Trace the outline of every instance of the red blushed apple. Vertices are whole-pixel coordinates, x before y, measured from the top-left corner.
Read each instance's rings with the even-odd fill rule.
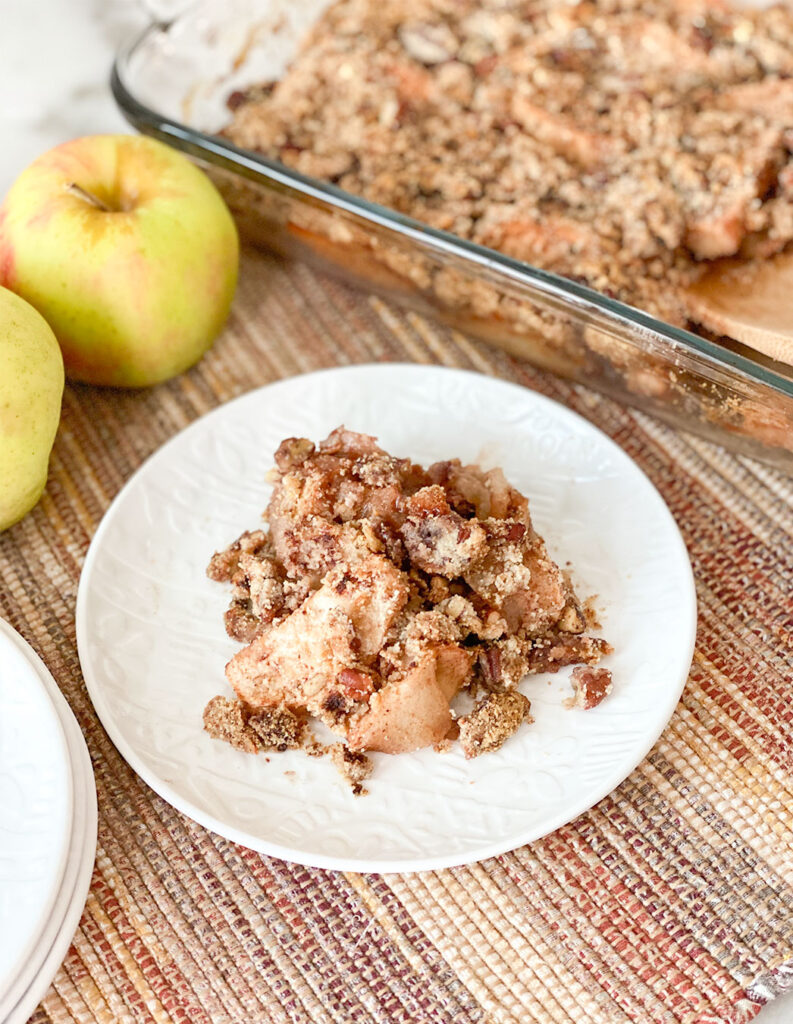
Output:
[[[63,144],[42,155],[18,177],[0,208],[0,283],[31,303],[49,323],[60,343],[68,377],[90,383],[131,387],[148,386],[178,374],[194,364],[212,344],[226,320],[237,282],[239,241],[233,219],[212,182],[184,156],[165,145],[143,136],[89,136]]]

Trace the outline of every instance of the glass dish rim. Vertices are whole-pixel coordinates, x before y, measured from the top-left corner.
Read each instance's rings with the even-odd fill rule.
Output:
[[[253,151],[241,149],[229,141],[161,114],[136,98],[124,79],[124,69],[139,47],[154,33],[167,31],[175,22],[190,14],[197,4],[191,3],[171,19],[153,21],[119,47],[111,67],[110,88],[115,101],[125,118],[133,127],[165,140],[176,140],[181,149],[200,159],[210,154],[219,166],[253,180],[262,179],[269,184],[294,191],[316,203],[321,202],[438,251],[453,255],[480,268],[502,273],[511,280],[562,301],[579,311],[583,309],[624,325],[657,335],[677,349],[692,350],[710,363],[793,398],[793,380],[749,358],[683,328],[676,327],[586,286],[445,231],[430,227],[417,220],[290,168]]]

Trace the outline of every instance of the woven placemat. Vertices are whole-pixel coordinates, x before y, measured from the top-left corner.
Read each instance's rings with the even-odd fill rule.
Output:
[[[235,308],[225,334],[199,366],[176,381],[138,394],[68,385],[47,490],[35,512],[0,537],[0,613],[34,645],[66,694],[86,737],[95,770],[99,807],[98,853],[90,894],[73,946],[33,1022],[298,1022],[618,1024],[625,1023],[740,1024],[793,981],[793,802],[791,791],[793,692],[793,481],[523,365],[503,354],[322,277],[306,267],[247,252]],[[392,360],[459,366],[519,382],[577,409],[625,448],[659,488],[682,530],[693,563],[699,598],[698,642],[689,682],[672,721],[649,756],[614,793],[571,824],[508,855],[446,872],[381,876],[314,870],[262,856],[221,839],[175,811],[150,791],[118,755],[96,718],[81,677],[75,643],[75,599],[82,560],[103,513],[133,470],[177,430],[233,396],[276,379],[331,365]]]

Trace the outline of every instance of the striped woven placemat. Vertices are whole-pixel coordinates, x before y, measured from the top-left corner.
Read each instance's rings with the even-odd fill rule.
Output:
[[[88,742],[96,777],[100,815],[97,861],[87,905],[71,951],[32,1021],[43,1022],[351,1022],[461,1024],[667,1022],[671,1024],[740,1024],[793,981],[793,741],[793,481],[523,365],[503,354],[326,279],[306,267],[247,252],[234,313],[223,336],[199,366],[176,381],[138,394],[68,385],[47,490],[35,512],[0,537],[0,611],[39,651],[70,702]],[[217,405],[262,383],[324,366],[398,359],[465,367],[519,382],[562,401],[594,422],[626,449],[659,488],[683,532],[694,565],[700,612],[697,648],[689,681],[675,716],[651,754],[615,792],[573,823],[513,853],[462,868],[431,873],[379,876],[314,870],[261,856],[211,834],[156,797],[121,759],[98,722],[82,681],[75,644],[75,598],[82,560],[103,513],[129,475],[172,434]]]

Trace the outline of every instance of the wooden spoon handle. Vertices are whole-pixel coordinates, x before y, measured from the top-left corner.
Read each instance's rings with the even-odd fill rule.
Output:
[[[718,334],[726,335],[774,359],[793,365],[793,251],[785,251],[770,259],[751,261],[726,261],[716,264],[683,293],[684,300],[691,319]]]

